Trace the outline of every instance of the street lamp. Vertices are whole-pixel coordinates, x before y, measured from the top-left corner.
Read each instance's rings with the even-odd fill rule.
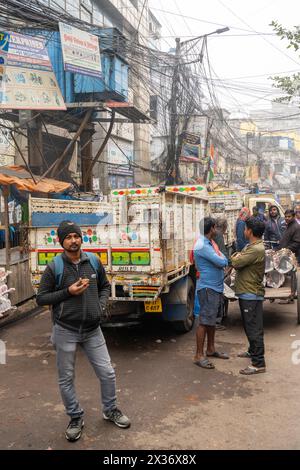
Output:
[[[181,45],[184,45],[195,40],[196,40],[215,34],[221,34],[230,30],[230,28],[229,27],[225,27],[216,30],[210,33],[205,34],[188,40],[181,42]]]
[[[225,27],[216,30],[210,33],[205,34],[182,42],[181,43],[180,38],[176,38],[176,55],[178,55],[179,57],[180,51],[182,46],[194,41],[198,41],[203,38],[203,41],[199,59],[195,60],[195,61],[185,63],[184,65],[187,65],[200,61],[201,64],[203,60],[204,50],[205,44],[207,44],[207,37],[211,35],[217,34],[221,34],[230,30],[230,28],[229,27]],[[194,46],[192,45],[186,52],[186,55]]]

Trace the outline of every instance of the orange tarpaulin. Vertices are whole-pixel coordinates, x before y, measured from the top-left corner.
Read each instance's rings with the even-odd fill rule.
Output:
[[[71,184],[69,183],[63,182],[48,178],[44,178],[36,184],[32,178],[30,174],[25,168],[26,167],[12,165],[14,166],[0,166],[0,185],[6,185],[4,186],[14,185],[18,190],[23,191],[35,192],[50,193],[59,193],[64,191],[69,188],[70,188]],[[35,175],[34,176],[35,180],[38,181],[40,177]]]

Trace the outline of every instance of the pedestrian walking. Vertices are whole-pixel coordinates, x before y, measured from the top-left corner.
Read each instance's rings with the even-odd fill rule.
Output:
[[[194,364],[207,369],[212,369],[215,367],[210,358],[228,359],[229,355],[215,350],[215,334],[216,320],[219,312],[222,308],[223,293],[224,285],[224,268],[228,265],[228,261],[218,248],[214,240],[216,233],[216,220],[206,216],[200,224],[200,236],[194,248],[194,257],[197,270],[200,272],[200,277],[197,282],[197,293],[200,305],[199,324],[196,334],[197,350],[194,359]],[[204,355],[204,345],[207,337],[207,350]]]
[[[286,248],[291,250],[296,256],[299,264],[300,262],[300,226],[295,219],[295,212],[291,209],[287,209],[285,212],[286,229],[283,235],[278,247],[279,249]]]
[[[82,239],[82,232],[78,225],[70,221],[63,221],[59,226],[57,232],[60,243],[64,250],[63,254],[56,257],[46,268],[43,274],[37,296],[37,305],[52,305],[53,330],[51,339],[56,352],[59,386],[66,413],[71,419],[66,431],[66,438],[70,441],[74,441],[80,438],[84,424],[83,418],[84,412],[76,396],[74,386],[75,364],[76,347],[80,346],[84,351],[100,382],[103,410],[103,418],[112,422],[122,428],[130,427],[130,420],[118,409],[116,401],[116,389],[115,372],[112,366],[103,334],[100,327],[101,316],[106,308],[110,292],[110,285],[107,279],[105,271],[99,259],[94,255],[89,255],[81,251]]]
[[[239,298],[239,302],[244,329],[249,343],[249,347],[247,351],[239,354],[239,357],[243,357],[251,359],[251,365],[239,371],[244,375],[251,375],[261,373],[266,371],[264,343],[263,318],[263,311],[264,289],[263,282],[265,267],[265,250],[262,238],[265,228],[265,223],[251,216],[246,222],[245,236],[250,243],[239,253],[235,253],[231,258],[231,265],[236,270],[235,287],[236,296]]]
[[[271,205],[269,208],[269,217],[265,225],[264,239],[268,248],[272,249],[274,248],[278,248],[280,242],[284,233],[286,226],[284,218],[280,216],[279,211],[276,205]]]
[[[239,252],[246,246],[248,242],[245,237],[244,233],[245,229],[245,221],[251,216],[250,211],[247,207],[243,207],[240,213],[236,223],[236,231],[235,229],[236,235],[236,250]]]

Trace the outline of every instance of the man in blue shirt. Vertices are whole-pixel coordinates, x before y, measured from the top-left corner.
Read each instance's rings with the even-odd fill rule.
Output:
[[[194,363],[199,366],[208,369],[214,369],[214,364],[208,359],[211,357],[226,359],[230,358],[227,354],[216,351],[214,343],[216,322],[217,317],[223,303],[224,273],[224,269],[228,264],[228,260],[219,250],[217,245],[213,240],[216,234],[216,221],[209,217],[205,217],[200,223],[200,236],[194,247],[194,257],[196,267],[200,274],[200,278],[197,281],[196,289],[200,304],[199,324],[196,335],[197,345],[197,351],[194,359]],[[204,353],[204,344],[207,335],[207,347],[206,356]]]

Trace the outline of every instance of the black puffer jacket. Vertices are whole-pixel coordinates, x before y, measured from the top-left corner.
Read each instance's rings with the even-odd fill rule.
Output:
[[[110,294],[110,285],[107,279],[105,270],[99,261],[100,266],[97,277],[86,253],[82,252],[80,262],[78,265],[72,263],[70,259],[64,254],[62,255],[64,263],[64,270],[60,288],[56,290],[54,261],[45,268],[37,295],[37,301],[38,305],[52,305],[52,314],[53,322],[73,331],[80,332],[88,332],[98,327]],[[80,277],[90,279],[89,287],[81,295],[77,296],[70,295],[67,288],[77,281]]]
[[[276,247],[279,243],[286,229],[285,219],[279,216],[275,218],[268,217],[270,218],[266,221],[266,226],[264,236],[264,241],[269,242],[267,247],[271,248]],[[273,242],[275,243],[270,243]]]
[[[279,245],[279,249],[286,248],[290,249],[293,253],[294,252],[299,261],[300,257],[300,226],[295,219],[290,224],[288,224],[285,232],[284,233]]]

